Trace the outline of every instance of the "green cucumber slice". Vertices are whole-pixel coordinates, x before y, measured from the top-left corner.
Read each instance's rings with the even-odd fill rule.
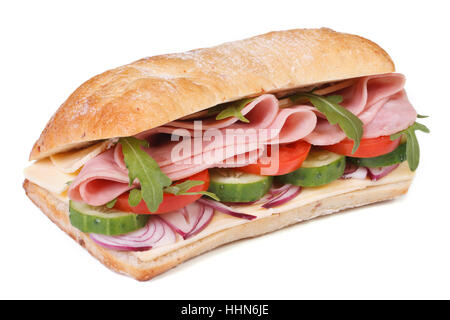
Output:
[[[348,157],[348,160],[356,165],[360,166],[369,167],[380,167],[389,166],[400,163],[406,160],[406,143],[402,143],[393,151],[387,154],[375,157],[367,158],[362,158]]]
[[[69,206],[70,216],[69,216],[71,224],[83,232],[110,235],[118,235],[127,233],[144,227],[150,217],[150,215],[131,214],[113,209],[109,209],[104,206],[98,207],[91,206],[85,203],[70,200]]]
[[[317,149],[312,149],[300,168],[295,171],[288,174],[277,177],[277,180],[283,183],[288,183],[299,186],[313,187],[327,184],[341,177],[345,169],[346,162],[345,160],[345,156],[336,154],[325,150]]]
[[[208,191],[215,193],[222,202],[250,202],[258,200],[268,192],[272,184],[273,177],[269,176],[264,176],[241,172],[235,169],[223,168],[217,168],[213,169],[210,169],[210,183]]]

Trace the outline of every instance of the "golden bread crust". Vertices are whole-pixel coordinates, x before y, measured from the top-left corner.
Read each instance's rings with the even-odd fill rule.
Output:
[[[385,51],[373,42],[358,36],[341,33],[324,28],[320,29],[301,29],[273,32],[247,39],[223,44],[215,47],[195,50],[183,53],[163,55],[146,58],[105,72],[92,78],[80,86],[61,106],[50,120],[31,151],[30,160],[37,160],[56,153],[83,146],[91,141],[132,135],[221,103],[268,92],[275,92],[322,83],[375,74],[389,73],[395,70],[393,62]]]

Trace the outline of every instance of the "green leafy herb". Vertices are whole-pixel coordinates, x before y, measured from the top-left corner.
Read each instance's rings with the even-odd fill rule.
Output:
[[[252,98],[248,99],[244,99],[237,101],[232,102],[219,105],[214,107],[210,109],[209,113],[214,113],[218,112],[218,115],[216,116],[216,120],[220,120],[225,119],[230,117],[234,117],[238,118],[241,122],[249,123],[249,120],[243,116],[241,112],[244,107],[254,99]]]
[[[187,192],[182,194],[185,195],[195,195],[199,194],[207,196],[217,201],[220,201],[220,198],[215,194],[211,192],[205,191],[199,191],[197,192]]]
[[[70,184],[74,181],[70,180],[72,181],[67,181],[65,184],[69,186],[70,186]]]
[[[106,207],[110,209],[113,208],[117,201],[117,198],[114,199],[110,201],[106,204]]]
[[[430,116],[424,115],[417,114],[417,118],[427,118]]]
[[[128,201],[128,202],[131,207],[135,207],[141,202],[142,198],[142,193],[140,189],[132,189],[129,194]]]
[[[415,171],[419,165],[420,155],[420,150],[417,138],[415,133],[416,129],[429,134],[430,130],[426,126],[416,122],[406,129],[390,136],[391,141],[400,138],[403,134],[406,138],[406,156],[410,170]]]
[[[296,102],[302,99],[307,99],[321,112],[325,115],[330,124],[336,124],[343,130],[347,137],[354,141],[352,152],[353,154],[358,148],[363,135],[363,123],[358,117],[348,110],[340,105],[343,99],[341,95],[333,95],[325,97],[311,93],[299,93],[292,96],[291,99]]]
[[[129,172],[129,184],[132,185],[136,178],[138,179],[141,185],[141,190],[142,198],[145,202],[150,212],[155,212],[158,208],[163,199],[163,188],[168,186],[171,184],[171,180],[161,171],[156,161],[147,154],[141,147],[148,147],[148,142],[144,140],[140,140],[133,137],[128,137],[126,138],[120,138],[118,142],[122,145],[122,149],[126,166]]]
[[[191,188],[200,185],[204,184],[204,181],[194,180],[186,180],[186,181],[164,188],[164,192],[169,193],[176,195],[195,195],[200,194],[208,196],[212,198],[217,201],[221,201],[220,200],[214,193],[206,191],[188,192]]]
[[[194,180],[186,180],[184,182],[172,185],[168,187],[164,188],[164,192],[169,193],[176,195],[179,195],[186,192],[192,188],[193,187],[204,184],[204,181]]]

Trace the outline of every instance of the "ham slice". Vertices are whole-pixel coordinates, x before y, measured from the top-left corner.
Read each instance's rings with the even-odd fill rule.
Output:
[[[363,138],[370,138],[393,134],[407,128],[415,121],[417,114],[408,99],[404,90],[405,78],[402,74],[392,73],[365,77],[361,78],[353,85],[342,90],[332,93],[344,96],[341,105],[345,107],[360,118],[364,125],[364,133]],[[346,137],[343,131],[336,125],[332,125],[325,119],[322,118],[318,120],[315,130],[304,139],[313,145],[328,145],[335,144],[341,141]]]
[[[417,113],[409,101],[406,92],[402,90],[391,97],[380,109],[370,122],[366,123],[364,127],[364,138],[372,138],[389,135],[393,134],[405,129],[413,124],[417,117]]]
[[[312,105],[302,105],[280,108],[276,96],[269,94],[264,94],[254,99],[243,108],[241,112],[250,122],[245,124],[234,117],[217,121],[212,117],[198,122],[194,120],[182,120],[170,122],[166,125],[140,133],[135,137],[149,140],[149,147],[144,149],[159,165],[162,171],[172,180],[182,179],[212,167],[239,167],[255,162],[265,151],[266,145],[272,144],[289,143],[303,138],[314,145],[328,145],[338,143],[346,136],[337,125],[331,125]],[[405,80],[402,74],[387,74],[360,78],[346,86],[336,86],[339,90],[332,93],[342,95],[343,99],[342,105],[359,117],[364,124],[364,137],[369,138],[392,134],[407,128],[416,120],[416,113],[409,101],[403,88]],[[136,186],[129,186],[128,174],[123,158],[121,147],[119,143],[113,148],[99,155],[87,163],[69,188],[69,197],[74,200],[85,202],[92,205],[103,205]],[[162,134],[163,142],[158,140]]]
[[[278,112],[278,101],[274,95],[268,94],[263,94],[253,100],[242,109],[241,113],[249,120],[249,124],[241,122],[237,118],[233,117],[221,120],[215,120],[215,117],[203,120],[202,123],[203,130],[227,128],[232,129],[242,128],[247,129],[250,127],[256,129],[260,128],[265,129],[273,122]],[[179,128],[194,129],[194,125],[193,121],[173,121],[167,125],[169,126]]]
[[[102,153],[88,162],[82,169],[77,177],[70,185],[68,192],[69,198],[76,201],[82,201],[94,206],[104,205],[118,196],[134,187],[128,184],[129,180],[127,171],[120,168],[116,163],[114,159],[114,150],[110,149]]]

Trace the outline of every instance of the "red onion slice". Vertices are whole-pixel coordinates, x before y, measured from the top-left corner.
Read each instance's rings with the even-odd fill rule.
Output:
[[[232,216],[249,220],[252,220],[256,218],[256,216],[243,213],[239,212],[236,211],[232,208],[220,202],[203,198],[201,198],[196,201],[221,212]]]
[[[152,224],[146,223],[148,224],[144,227],[133,232],[131,232],[127,234],[127,238],[131,241],[135,240],[138,241],[143,238],[146,237],[151,237],[155,234],[156,228],[156,224],[154,223],[150,223]]]
[[[395,165],[385,167],[373,168],[367,168],[369,177],[372,181],[376,181],[381,179],[394,170],[399,166],[399,164],[395,164]]]
[[[208,225],[212,218],[215,211],[210,207],[200,202],[196,201],[179,210],[169,213],[161,215],[160,216],[172,229],[174,231],[178,233],[185,239],[186,239],[196,234],[202,230]]]
[[[255,204],[261,200],[262,198],[261,199],[257,201],[245,202],[221,202],[221,203],[226,205],[229,206],[244,206],[248,205],[249,206]]]
[[[264,197],[257,201],[248,204],[262,203],[261,207],[266,208],[271,208],[285,203],[289,201],[298,195],[301,191],[301,187],[295,186],[288,184],[286,184],[281,187],[277,188],[271,188],[268,193]],[[196,201],[201,202],[208,206],[212,207],[214,209],[223,213],[231,215],[236,217],[245,219],[252,220],[256,218],[256,216],[243,213],[237,211],[231,207],[224,203],[202,198]]]
[[[151,217],[145,227],[124,235],[112,236],[91,233],[90,236],[93,241],[104,247],[115,250],[124,251],[143,251],[166,244],[174,243],[176,239],[175,233],[166,224],[163,220],[158,217]]]
[[[264,204],[261,206],[266,209],[274,207],[279,206],[291,200],[297,196],[301,191],[301,187],[288,184],[277,190],[284,190],[271,198]]]
[[[161,246],[171,244],[176,242],[176,235],[167,223],[162,222],[164,229],[164,234],[162,238],[151,247],[154,248],[159,247]]]
[[[198,222],[194,229],[184,236],[182,237],[185,239],[195,235],[204,229],[209,224],[212,219],[214,215],[214,209],[211,207],[204,206],[204,211],[201,218]]]
[[[276,188],[275,188],[272,186],[271,188],[266,195],[265,195],[260,199],[252,203],[260,204],[261,206],[278,196],[286,191],[290,188],[290,184],[284,184],[283,186]]]
[[[359,167],[356,165],[348,161],[347,160],[346,165],[344,172],[344,175],[352,173],[356,171]]]
[[[366,179],[368,172],[367,168],[363,167],[358,167],[357,169],[351,172],[345,173],[341,176],[341,179],[362,179],[360,180]]]
[[[185,207],[173,212],[163,214],[159,216],[169,225],[172,229],[183,237],[190,233],[194,230],[201,219],[204,213],[205,209],[204,205],[196,201],[190,204]]]
[[[112,236],[97,234],[92,233],[91,235],[95,237],[96,240],[103,239],[104,244],[111,244],[112,246],[119,245],[139,246],[139,245],[147,243],[148,239],[152,239],[153,242],[157,242],[164,234],[164,229],[161,224],[161,221],[156,221],[156,220],[149,223],[143,228],[137,230],[124,235]],[[153,233],[148,230],[153,230]]]
[[[287,191],[291,186],[290,184],[284,184],[284,185],[278,188],[276,188],[272,187],[269,191],[269,194],[274,195],[278,195],[283,192]]]

